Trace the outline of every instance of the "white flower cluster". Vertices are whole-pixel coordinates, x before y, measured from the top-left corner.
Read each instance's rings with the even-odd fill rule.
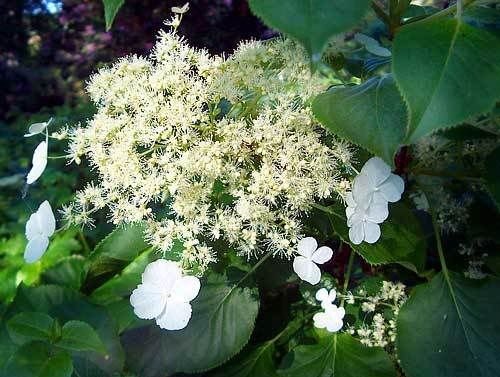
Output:
[[[324,288],[318,290],[316,294],[316,299],[321,302],[321,306],[325,311],[317,313],[313,316],[314,326],[318,328],[324,328],[330,332],[336,332],[340,330],[343,326],[343,319],[345,315],[345,309],[342,307],[338,307],[332,303],[335,301],[337,295],[335,289],[329,291]]]
[[[299,255],[294,258],[293,267],[294,271],[299,277],[301,279],[308,282],[313,285],[316,285],[321,280],[321,272],[317,264],[324,264],[332,258],[333,254],[332,249],[326,246],[318,247],[317,241],[312,237],[305,237],[298,242],[297,251]]]
[[[388,202],[394,202],[399,201],[404,190],[404,182],[402,178],[396,175],[391,173],[390,167],[381,159],[377,157],[373,157],[366,162],[360,173],[354,180],[352,189],[352,193],[348,193],[346,199],[348,205],[346,209],[347,222],[349,227],[349,237],[352,243],[359,244],[365,241],[368,243],[374,243],[380,238],[381,232],[379,224],[383,222],[388,216]]]
[[[346,144],[335,140],[327,143],[307,104],[308,97],[325,89],[327,84],[310,75],[307,56],[300,46],[288,40],[243,43],[229,59],[209,56],[206,52],[193,49],[175,33],[162,33],[149,58],[128,57],[94,75],[87,90],[99,111],[88,124],[70,131],[70,159],[78,163],[85,157],[98,174],[97,182],[78,193],[76,199],[64,212],[69,223],[88,224],[94,211],[108,207],[113,224],[146,221],[148,240],[159,250],[168,253],[176,241],[184,244],[182,263],[202,271],[217,257],[211,247],[214,241],[236,249],[243,255],[259,254],[263,248],[291,257],[302,234],[301,218],[316,200],[336,194],[344,197],[349,186],[337,176],[350,161],[351,153]]]

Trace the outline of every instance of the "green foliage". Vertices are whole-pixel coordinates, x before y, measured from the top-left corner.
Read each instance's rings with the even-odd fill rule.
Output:
[[[313,64],[319,63],[322,52],[331,37],[352,27],[364,16],[368,9],[370,2],[366,0],[353,1],[349,0],[333,0],[329,1],[315,0],[290,0],[285,3],[279,0],[250,0],[251,10],[268,25],[300,41],[305,47],[311,56]]]
[[[72,320],[63,325],[60,339],[56,343],[57,346],[71,351],[93,351],[101,353],[105,353],[106,349],[99,337],[99,336],[91,326],[84,322]]]
[[[125,1],[126,0],[103,0],[104,8],[105,15],[106,29],[108,32],[110,30],[114,20],[119,10],[123,5]]]
[[[398,321],[398,336],[397,340],[398,356],[407,377],[426,377],[430,376],[451,377],[474,376],[492,377],[500,375],[500,365],[497,358],[500,353],[500,322],[491,316],[500,306],[499,292],[500,288],[500,280],[496,278],[489,278],[482,280],[469,280],[458,274],[450,271],[448,276],[444,273],[440,273],[433,278],[431,282],[415,288],[409,300],[401,309]]]
[[[238,282],[232,282],[224,276],[212,274],[202,285],[199,295],[192,303],[193,311],[189,324],[185,329],[177,331],[163,331],[156,324],[126,332],[123,336],[124,344],[127,354],[127,362],[131,370],[144,377],[153,377],[163,373],[185,372],[189,373],[205,371],[220,365],[239,352],[248,342],[253,330],[259,306],[257,289],[240,287]]]
[[[371,377],[396,377],[396,372],[388,356],[382,348],[369,348],[363,345],[348,334],[328,334],[320,338],[318,344],[312,345],[304,345],[296,347],[284,360],[279,370],[279,374],[285,377],[331,377],[335,376],[350,377],[370,376]]]
[[[486,186],[488,190],[495,202],[498,208],[500,209],[500,147],[497,147],[487,158],[485,163],[486,171],[485,178],[486,182]]]
[[[7,328],[10,336],[16,343],[21,344],[28,342],[26,341],[38,340],[45,341],[50,339],[53,325],[54,319],[45,313],[35,312],[21,312],[10,319],[7,323]]]
[[[403,27],[394,40],[393,53],[393,71],[398,85],[409,107],[409,122],[407,140],[412,143],[432,131],[456,125],[473,116],[491,111],[495,103],[500,97],[500,49],[491,47],[500,43],[498,38],[484,30],[473,27],[456,19],[440,19],[423,20]]]
[[[327,92],[316,97],[313,104],[313,111],[318,120],[335,135],[345,138],[357,144],[371,152],[383,158],[389,165],[393,165],[394,156],[403,140],[406,133],[406,122],[407,116],[406,107],[391,75],[386,75],[379,77],[375,77],[360,85],[339,88],[335,87]]]
[[[81,286],[85,277],[86,272],[85,259],[81,256],[76,255],[68,257],[62,258],[58,263],[44,271],[41,276],[42,281],[47,284],[57,284],[78,290]]]

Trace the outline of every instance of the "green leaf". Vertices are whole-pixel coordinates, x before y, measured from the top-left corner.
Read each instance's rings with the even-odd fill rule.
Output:
[[[39,340],[48,341],[50,338],[52,326],[54,319],[45,313],[35,312],[22,312],[11,318],[7,323],[7,328],[10,336],[16,343],[21,344],[33,340]]]
[[[6,366],[5,375],[14,377],[71,377],[73,372],[73,367],[71,358],[69,354],[64,352],[53,353],[47,344],[40,342],[30,342],[19,348],[9,360]]]
[[[62,330],[61,339],[55,344],[59,347],[73,351],[93,351],[101,353],[106,353],[106,348],[96,332],[89,324],[81,321],[72,320],[63,325]]]
[[[359,377],[363,376],[376,377],[396,377],[396,372],[387,354],[382,348],[376,347],[370,348],[363,345],[349,334],[344,333],[342,334],[330,334],[320,338],[319,343],[315,345],[302,345],[295,348],[292,353],[286,356],[279,370],[279,374],[286,377],[338,377]]]
[[[431,19],[407,25],[397,33],[393,46],[393,70],[398,86],[409,106],[409,126],[407,138],[408,142],[414,142],[423,136],[436,130],[456,125],[473,116],[489,112],[500,97],[500,49],[493,46],[499,46],[500,40],[487,31],[472,27],[456,19]]]
[[[57,284],[73,288],[78,290],[81,286],[85,277],[85,259],[81,256],[73,256],[61,259],[60,262],[43,272],[41,277],[43,282],[49,284]]]
[[[486,184],[487,189],[495,202],[498,208],[500,209],[500,147],[496,147],[494,151],[490,153],[486,159],[485,164],[486,172],[485,176]]]
[[[123,5],[125,0],[102,0],[104,5],[105,18],[106,26],[106,31],[109,31],[117,14],[119,10]]]
[[[119,272],[139,255],[150,246],[145,242],[143,235],[144,228],[142,224],[129,224],[127,225],[118,227],[97,245],[90,257],[90,264],[86,279],[84,283],[84,292],[90,292],[110,278]]]
[[[209,370],[220,365],[236,354],[246,345],[253,331],[259,305],[257,288],[243,288],[219,275],[214,274],[209,276],[208,281],[204,282],[198,296],[192,303],[193,314],[188,325],[185,329],[177,331],[166,331],[161,329],[155,324],[142,328],[128,331],[121,337],[127,354],[127,361],[131,370],[143,377],[149,377],[180,372],[191,373]]]
[[[407,116],[406,107],[391,74],[373,78],[360,85],[332,89],[325,93],[318,95],[313,102],[313,111],[318,120],[329,130],[334,134],[362,147],[385,160],[389,165],[393,165],[394,156],[403,140],[406,133]]]
[[[410,209],[401,203],[397,203],[389,205],[389,217],[381,226],[381,237],[375,244],[369,244],[364,242],[359,245],[355,245],[351,243],[348,235],[349,229],[347,225],[344,208],[340,205],[327,207],[326,210],[329,211],[329,217],[331,225],[339,237],[345,242],[351,245],[351,247],[369,263],[373,265],[392,263],[397,263],[417,273],[425,268],[426,246],[426,240],[420,225]]]
[[[500,322],[497,315],[500,304],[500,281],[497,277],[480,280],[470,280],[457,273],[449,272],[449,278],[442,272],[434,277],[430,283],[421,285],[414,289],[409,299],[402,307],[397,322],[398,335],[397,340],[398,356],[407,377],[426,377],[430,376],[451,377],[468,377],[472,376],[493,377],[500,375],[500,364],[497,359],[500,352]]]
[[[300,41],[311,55],[313,63],[319,62],[323,50],[330,38],[334,35],[349,29],[362,19],[368,9],[370,1],[366,0],[332,0],[328,1],[320,0],[249,0],[250,6],[253,12],[269,26],[278,30]]]
[[[270,341],[247,353],[242,353],[228,364],[221,367],[220,369],[209,375],[209,377],[278,377],[273,359],[273,355],[275,350],[274,343]]]

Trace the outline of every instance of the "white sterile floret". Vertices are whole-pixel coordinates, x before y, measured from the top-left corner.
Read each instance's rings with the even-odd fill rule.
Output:
[[[30,171],[27,176],[27,184],[31,184],[35,182],[42,174],[46,167],[47,163],[48,145],[46,141],[42,141],[37,147],[34,152],[32,160],[32,167]]]
[[[39,207],[37,211],[31,215],[26,225],[25,233],[28,240],[24,255],[24,258],[27,263],[33,263],[40,259],[45,252],[49,244],[49,239],[53,234],[55,230],[55,219],[50,205],[48,201],[44,201]]]
[[[321,306],[324,310],[328,308],[332,305],[336,298],[336,290],[332,288],[329,292],[326,288],[320,288],[322,289],[318,290],[315,296],[317,300],[321,302]]]
[[[190,303],[198,294],[200,289],[200,283],[199,279],[193,276],[183,276],[181,268],[176,262],[161,259],[149,264],[142,275],[142,283],[133,292],[130,298],[130,302],[134,308],[134,312],[140,319],[156,319],[157,325],[166,330],[179,330],[186,327],[191,317],[192,309]]]
[[[343,326],[343,319],[345,315],[345,311],[343,307],[338,307],[332,304],[326,307],[324,312],[317,313],[313,316],[314,326],[318,328],[324,328],[330,332],[336,332],[340,330]]]
[[[317,264],[324,264],[332,258],[333,252],[331,248],[325,246],[317,248],[318,245],[316,240],[312,237],[307,237],[300,240],[297,246],[297,251],[299,255],[295,257],[293,264],[293,268],[295,272],[299,277],[301,279],[308,282],[313,285],[317,284],[320,280],[321,276],[321,272]]]
[[[34,123],[29,126],[28,133],[23,136],[25,137],[30,137],[41,133],[45,131],[45,130],[51,122],[53,118],[51,118],[46,122]]]

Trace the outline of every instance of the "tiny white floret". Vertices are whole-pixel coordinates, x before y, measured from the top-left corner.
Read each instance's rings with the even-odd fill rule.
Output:
[[[317,328],[324,328],[330,332],[336,332],[340,330],[343,326],[343,319],[345,315],[345,309],[342,307],[338,307],[335,305],[329,305],[324,312],[317,313],[313,316],[314,326]]]
[[[27,176],[27,184],[32,184],[41,176],[45,169],[47,164],[48,149],[48,145],[46,141],[42,141],[37,147],[34,152],[32,160],[32,167],[30,171]]]
[[[25,249],[24,258],[27,263],[33,263],[40,259],[45,252],[49,244],[49,239],[53,234],[55,230],[55,219],[50,205],[48,201],[44,201],[39,207],[37,211],[31,215],[26,225],[25,233],[28,240],[28,243]]]
[[[308,282],[313,285],[319,283],[321,276],[321,272],[317,264],[324,264],[332,258],[333,252],[331,248],[325,246],[317,248],[318,245],[316,240],[312,237],[305,237],[299,241],[297,248],[298,256],[295,257],[293,264],[293,268],[295,272],[299,277],[301,279]]]
[[[186,327],[191,317],[192,311],[190,302],[198,295],[200,288],[200,283],[199,279],[193,276],[183,276],[182,270],[176,262],[161,259],[149,264],[142,275],[142,283],[132,293],[130,300],[131,304],[134,308],[134,312],[140,319],[156,319],[156,322],[159,327],[167,330],[179,330]]]
[[[320,288],[322,289],[318,290],[315,296],[317,300],[321,302],[321,308],[326,309],[332,305],[336,298],[337,293],[335,289],[331,289],[329,292],[326,288]]]

